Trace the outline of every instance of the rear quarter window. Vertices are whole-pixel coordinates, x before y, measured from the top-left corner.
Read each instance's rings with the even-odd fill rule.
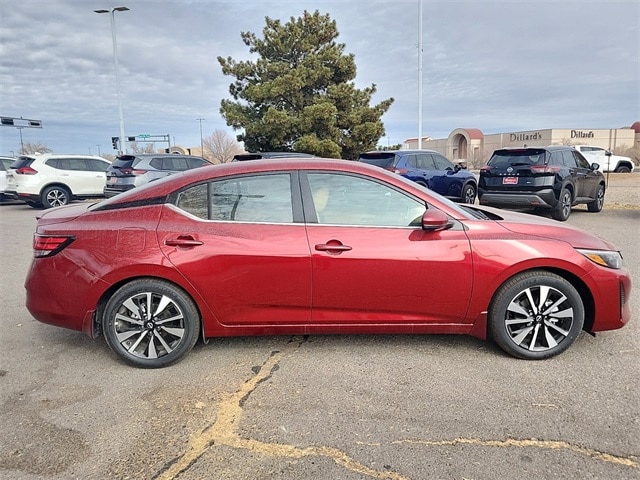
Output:
[[[394,166],[394,161],[397,155],[388,153],[364,153],[366,154],[361,154],[358,160],[364,163],[384,168],[386,168]]]

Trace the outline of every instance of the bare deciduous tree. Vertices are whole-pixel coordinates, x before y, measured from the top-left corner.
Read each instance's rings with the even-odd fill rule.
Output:
[[[141,153],[153,153],[155,152],[154,147],[154,143],[147,143],[143,145],[139,145],[135,142],[131,142],[129,145],[129,149],[132,153],[136,154]]]
[[[204,148],[203,156],[214,163],[226,163],[230,162],[235,154],[242,153],[243,149],[242,147],[233,136],[222,130],[215,130],[212,134],[202,139]]]
[[[43,153],[52,153],[52,150],[44,144],[40,142],[31,143],[29,142],[24,142],[22,148],[18,150],[18,153],[22,155],[26,154]]]

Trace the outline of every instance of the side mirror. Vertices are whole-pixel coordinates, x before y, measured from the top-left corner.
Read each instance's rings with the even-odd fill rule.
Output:
[[[597,163],[592,163],[590,166],[591,169],[595,171],[599,169],[600,167],[601,166]]]
[[[454,225],[449,219],[443,212],[435,208],[431,208],[426,210],[422,216],[422,228],[424,231],[428,231],[432,232],[445,230],[450,228]]]
[[[454,166],[454,172],[456,173],[463,169],[462,165],[456,164]]]
[[[605,153],[605,155],[609,157],[612,156],[612,152],[608,150],[606,150]]]

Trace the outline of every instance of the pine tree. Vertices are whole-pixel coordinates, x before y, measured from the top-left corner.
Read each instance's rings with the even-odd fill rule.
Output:
[[[252,53],[260,57],[255,61],[236,61],[231,58],[218,57],[223,73],[237,78],[228,88],[233,100],[222,99],[220,112],[229,126],[245,132],[237,136],[248,151],[298,151],[325,157],[355,159],[360,153],[374,148],[385,132],[381,118],[395,100],[390,98],[370,107],[371,98],[376,92],[376,85],[360,90],[355,87],[356,67],[354,55],[344,55],[345,45],[335,41],[339,34],[335,23],[329,16],[305,11],[301,17],[285,23],[267,17],[262,39],[250,32],[242,32],[241,37]]]

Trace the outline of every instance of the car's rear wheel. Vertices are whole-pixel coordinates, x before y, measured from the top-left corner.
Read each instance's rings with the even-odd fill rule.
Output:
[[[584,307],[581,297],[573,285],[565,279],[555,274],[544,271],[523,272],[509,280],[499,289],[491,303],[489,310],[489,332],[496,343],[506,352],[516,357],[526,359],[542,359],[551,357],[565,351],[577,338],[584,324]]]
[[[194,302],[183,290],[168,282],[155,279],[138,279],[124,285],[114,293],[107,303],[102,320],[103,330],[108,346],[126,362],[142,368],[157,368],[169,365],[179,360],[191,350],[199,337],[200,327],[200,317]]]
[[[41,202],[44,208],[49,208],[66,205],[70,202],[71,196],[70,192],[64,187],[58,186],[49,186],[42,191],[41,196]]]
[[[605,189],[604,185],[600,184],[597,189],[595,200],[587,204],[588,212],[599,212],[602,210],[604,203]]]
[[[629,167],[625,166],[621,166],[617,168],[616,167],[615,173],[630,173],[631,171],[631,169]]]
[[[475,202],[477,190],[475,186],[471,183],[467,183],[463,188],[461,199],[463,203],[468,204],[474,204]]]
[[[551,212],[551,216],[556,220],[565,221],[569,218],[571,211],[572,197],[571,193],[567,188],[563,188],[560,194],[557,205]]]

